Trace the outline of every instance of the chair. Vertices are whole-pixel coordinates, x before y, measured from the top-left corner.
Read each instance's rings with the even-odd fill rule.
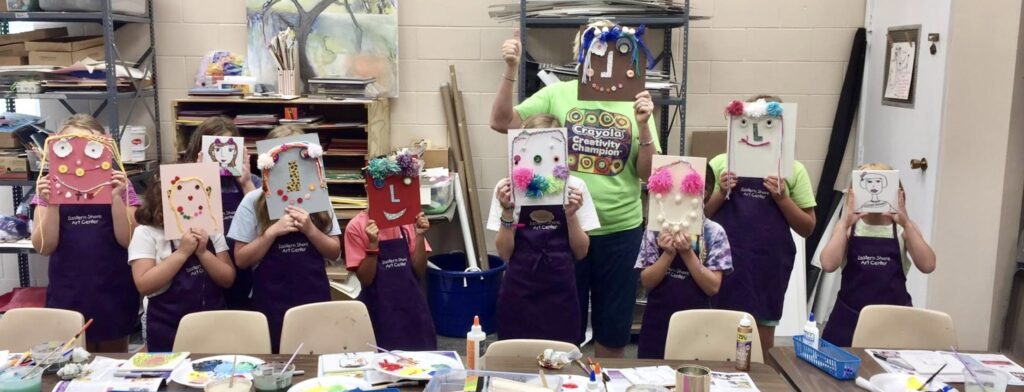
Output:
[[[271,346],[269,329],[266,317],[259,312],[245,311],[205,311],[189,314],[181,319],[176,335],[173,347],[175,352],[185,351],[194,353],[271,354]]]
[[[936,311],[903,306],[881,305],[869,305],[862,309],[853,335],[852,346],[864,348],[885,348],[947,350],[951,347],[956,347],[957,343],[953,321],[948,314]]]
[[[377,344],[367,307],[361,301],[331,301],[303,305],[291,308],[286,312],[283,323],[280,345],[280,353],[293,353],[301,342],[303,346],[303,353],[319,354],[373,351],[366,343]]]
[[[508,358],[535,358],[543,353],[547,349],[564,352],[581,351],[576,345],[560,341],[533,339],[511,339],[494,342],[488,345],[482,358],[483,362],[483,369],[487,369],[487,358],[503,357]]]
[[[63,343],[80,331],[84,323],[84,316],[77,312],[63,309],[41,308],[20,308],[7,311],[0,320],[0,347],[13,352],[21,352],[28,351],[37,344],[53,341],[58,341]],[[80,347],[85,347],[85,337],[81,336],[75,344]]]
[[[754,363],[764,363],[759,334],[753,317],[744,312],[725,310],[698,309],[675,312],[670,319],[665,348],[665,360],[674,360],[734,361],[736,352],[736,329],[745,314],[751,321],[752,325],[750,361]]]

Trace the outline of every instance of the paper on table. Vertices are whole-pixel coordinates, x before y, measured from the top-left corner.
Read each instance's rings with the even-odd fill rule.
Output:
[[[963,366],[950,352],[910,350],[877,350],[867,349],[866,351],[885,372],[892,373],[916,374],[923,377],[928,377],[939,368],[934,364],[950,363],[936,379],[946,383],[964,383]],[[1011,375],[1008,385],[1024,386],[1024,369],[1004,355],[996,354],[974,353],[970,354],[960,353],[969,364],[994,368],[1007,372]],[[875,354],[888,358],[901,360],[913,367],[915,371],[905,369],[879,358]]]
[[[759,391],[749,374],[740,372],[736,373],[712,372],[711,391],[716,392],[755,392]]]
[[[967,354],[960,353],[961,355],[978,362],[982,366],[997,369],[1009,373],[1010,375],[1009,385],[1013,385],[1020,386],[1024,385],[1024,367],[1021,366],[1002,354],[975,353]]]
[[[333,354],[321,355],[318,360],[318,377],[329,376],[346,376],[361,379],[371,384],[389,383],[398,381],[401,379],[374,370],[372,361],[374,358],[375,353],[371,352],[359,352],[348,354]],[[366,360],[367,365],[359,368],[354,368],[342,369],[341,360],[348,358],[358,362],[358,357]],[[433,351],[432,353],[448,357],[459,363],[463,363],[458,353],[454,351]]]
[[[656,385],[670,387],[675,385],[675,370],[668,366],[652,366],[650,367],[641,367],[629,369],[619,369],[625,378],[635,385]]]
[[[328,354],[319,356],[318,373],[318,377],[322,377],[326,375],[334,375],[337,373],[346,373],[361,370],[373,369],[372,362],[376,353],[370,352],[357,352],[355,353]]]
[[[632,369],[608,369],[604,371],[609,377],[609,381],[607,382],[608,392],[623,392],[633,385],[623,372],[625,370],[634,370]]]
[[[158,391],[163,379],[159,378],[132,378],[128,379],[115,376],[119,366],[127,361],[97,356],[87,368],[86,375],[70,381],[61,381],[54,388],[53,392],[90,392],[127,391],[154,392]]]

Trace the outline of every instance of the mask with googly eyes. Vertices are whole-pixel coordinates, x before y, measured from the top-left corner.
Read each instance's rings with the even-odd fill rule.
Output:
[[[741,177],[763,178],[770,176],[785,177],[792,165],[791,140],[795,135],[786,135],[784,128],[783,105],[777,102],[766,102],[763,98],[753,102],[733,101],[727,105],[725,112],[728,118],[728,159],[729,169]]]
[[[650,199],[648,206],[648,230],[691,236],[702,234],[703,222],[703,202],[705,191],[704,175],[706,168],[706,159],[699,157],[687,157],[656,155],[652,156],[652,175],[646,180]]]
[[[121,170],[116,148],[112,139],[108,136],[80,133],[53,135],[47,139],[45,147],[51,198],[47,201],[52,204],[110,204],[112,186],[111,177],[115,170]]]
[[[516,206],[531,205],[564,205],[566,194],[566,182],[569,176],[569,171],[566,160],[567,152],[566,130],[562,128],[547,128],[543,129],[531,129],[509,130],[509,139],[510,150],[509,157],[510,177],[513,187],[513,201]]]
[[[578,99],[584,101],[634,101],[637,94],[645,90],[646,72],[652,65],[649,60],[652,56],[643,39],[645,26],[633,27],[615,25],[610,27],[585,27],[580,31],[578,44],[579,52],[577,59],[580,65],[578,71]]]

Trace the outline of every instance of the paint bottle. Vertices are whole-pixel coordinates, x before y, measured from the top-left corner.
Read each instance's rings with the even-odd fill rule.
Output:
[[[814,313],[811,311],[809,318],[804,327],[804,343],[818,351],[819,348],[820,336],[819,330],[815,321]]]
[[[753,330],[752,322],[746,313],[740,321],[737,330],[736,353],[736,357],[735,366],[737,370],[744,371],[748,371],[750,367],[750,358],[752,347],[752,343],[751,339]]]
[[[486,335],[482,330],[479,320],[479,316],[474,316],[474,323],[467,335],[466,340],[466,352],[468,365],[468,369],[477,371],[480,358],[480,344],[486,339]]]
[[[591,392],[597,392],[601,391],[600,385],[597,380],[596,372],[592,370],[590,373],[589,378],[586,389],[586,391]]]

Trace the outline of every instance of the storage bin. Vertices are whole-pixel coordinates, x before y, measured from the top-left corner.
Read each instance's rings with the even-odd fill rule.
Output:
[[[798,335],[793,337],[794,343],[794,347],[797,357],[811,364],[837,379],[842,380],[851,380],[856,378],[858,370],[861,360],[857,356],[846,351],[824,340],[820,340],[819,350],[805,343],[803,336]]]
[[[497,298],[506,264],[497,256],[489,255],[489,270],[478,272],[464,272],[467,264],[466,254],[461,252],[432,255],[429,260],[441,269],[427,268],[427,289],[428,301],[437,334],[449,337],[464,338],[473,324],[473,316],[479,316],[483,330],[488,333],[496,332],[495,315]]]

